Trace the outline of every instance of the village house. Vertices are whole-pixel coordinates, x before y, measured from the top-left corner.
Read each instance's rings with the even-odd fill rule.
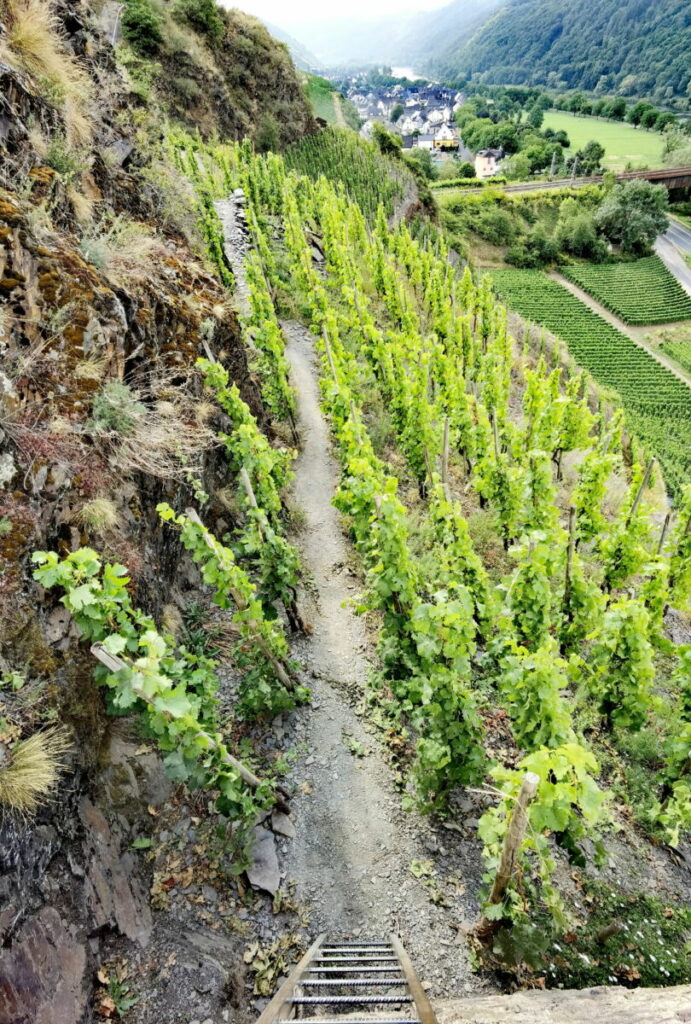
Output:
[[[459,135],[456,129],[447,123],[441,126],[435,134],[433,148],[448,151],[457,151],[459,147]]]
[[[500,161],[504,158],[505,154],[502,149],[487,149],[477,152],[475,159],[475,173],[478,178],[486,178],[497,174]]]

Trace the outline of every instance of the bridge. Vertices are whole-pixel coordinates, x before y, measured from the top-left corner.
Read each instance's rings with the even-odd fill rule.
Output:
[[[437,194],[458,196],[462,194],[476,194],[494,187],[502,189],[505,193],[515,193],[567,188],[573,188],[602,183],[603,175],[585,177],[567,178],[521,183],[471,188],[445,189],[432,189]],[[691,166],[634,171],[616,174],[616,182],[640,179],[647,180],[655,184],[665,185],[669,189],[691,186]]]

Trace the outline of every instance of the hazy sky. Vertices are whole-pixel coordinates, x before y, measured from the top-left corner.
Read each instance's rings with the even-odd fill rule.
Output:
[[[339,0],[335,3],[322,0],[233,0],[224,0],[224,6],[235,7],[280,25],[293,25],[312,20],[322,21],[332,17],[336,18],[345,16],[374,17],[395,13],[434,9],[446,5],[450,0],[350,0],[346,3]]]

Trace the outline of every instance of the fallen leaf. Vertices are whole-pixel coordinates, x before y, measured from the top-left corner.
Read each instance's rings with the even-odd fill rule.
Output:
[[[116,1008],[116,1005],[112,998],[108,996],[104,996],[100,1001],[97,1007],[97,1011],[102,1017],[111,1018],[115,1012]]]
[[[103,985],[107,986],[110,980],[108,972],[105,968],[100,968],[97,972],[97,978],[99,982]]]
[[[311,795],[314,791],[313,787],[311,783],[306,781],[301,784],[300,791],[302,795]]]

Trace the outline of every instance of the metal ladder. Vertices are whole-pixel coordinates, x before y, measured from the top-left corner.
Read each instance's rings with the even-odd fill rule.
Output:
[[[388,942],[346,942],[325,944],[326,934],[321,934],[309,949],[259,1017],[257,1024],[280,1024],[298,1019],[314,1024],[338,1024],[347,1020],[347,1024],[438,1024],[436,1016],[409,957],[397,936],[391,935]]]

